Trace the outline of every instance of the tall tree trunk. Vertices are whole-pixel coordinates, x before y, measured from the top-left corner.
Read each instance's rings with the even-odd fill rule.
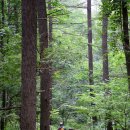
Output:
[[[46,5],[46,1],[44,0],[38,0],[38,22],[39,26],[40,42],[40,52],[41,68],[41,94],[40,98],[41,102],[40,109],[41,107],[40,120],[40,130],[50,130],[50,96],[51,80],[51,74],[49,70],[49,65],[46,60],[46,58],[45,49],[48,48],[48,35],[47,18]]]
[[[89,85],[93,85],[94,84],[93,73],[93,59],[92,44],[92,24],[91,20],[92,22],[91,17],[91,0],[87,0],[87,12],[88,26],[88,61],[89,75],[88,74],[89,80]],[[95,116],[92,117],[93,121],[93,127],[97,121],[97,117]],[[94,91],[92,90],[94,89],[90,88],[90,92]],[[90,96],[94,96],[92,93]],[[93,102],[92,105],[95,105]]]
[[[105,2],[107,1],[102,0],[103,6],[103,11],[102,26],[102,49],[103,63],[103,81],[104,83],[108,83],[109,79],[109,72],[108,57],[108,46],[107,42],[108,36],[108,15],[106,10],[105,9]],[[112,122],[110,118],[109,120],[106,127],[107,127],[107,130],[113,130]],[[106,118],[112,116],[108,113],[107,113]],[[108,91],[110,90],[106,90],[106,94],[107,92]]]
[[[4,4],[5,6],[4,0],[2,0],[1,3],[1,11],[2,15],[1,24],[1,28],[5,27],[4,26],[5,17],[4,14]],[[3,87],[3,90],[1,94],[2,104],[1,105],[3,109],[6,105],[6,92]],[[3,60],[4,54],[3,49],[4,43],[4,39],[3,38],[5,37],[1,36],[0,39],[0,49],[2,56],[2,62]],[[4,130],[5,128],[5,116],[3,113],[2,116],[0,120],[0,126],[1,130]]]
[[[92,29],[91,14],[91,0],[87,0],[87,11],[88,25],[88,60],[89,74],[89,84],[92,85],[94,84],[93,75],[93,60],[92,45]]]
[[[106,84],[109,80],[109,74],[108,59],[108,51],[107,40],[108,34],[107,36],[108,22],[108,16],[103,15],[102,28],[102,48],[103,62],[103,80]]]
[[[128,22],[128,13],[127,4],[127,0],[122,0],[122,14],[123,20],[122,18],[123,22],[123,45],[125,54],[126,64],[127,71],[128,81],[128,89],[130,93],[130,50],[129,37]]]
[[[5,108],[6,106],[6,92],[7,91],[3,90],[2,95],[2,108]],[[1,130],[4,130],[5,128],[5,114],[2,114],[1,123],[0,122],[1,126]]]
[[[22,96],[21,113],[20,126],[21,130],[36,130],[36,44],[37,38],[36,40],[37,28],[37,19],[36,4],[36,0],[22,0],[22,71],[21,69],[22,73]]]

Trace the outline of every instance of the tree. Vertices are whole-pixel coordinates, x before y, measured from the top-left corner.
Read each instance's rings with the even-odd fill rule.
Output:
[[[89,75],[89,84],[92,85],[94,84],[93,75],[93,60],[92,45],[92,29],[91,14],[91,0],[87,0],[87,11],[88,25],[88,61]]]
[[[107,83],[109,79],[109,75],[108,60],[108,50],[107,39],[108,35],[107,37],[108,22],[108,18],[107,14],[104,14],[103,12],[103,16],[102,19],[103,17],[102,24],[102,48],[103,62],[103,80],[106,84]]]
[[[1,23],[1,28],[4,28],[5,16],[5,14],[4,10],[5,4],[4,0],[2,0],[1,3],[1,10],[2,14]],[[0,105],[4,108],[6,105],[6,91],[4,87],[3,90],[1,94],[2,104]],[[1,54],[2,56],[1,57],[3,62],[4,57],[3,59],[4,55],[4,50],[3,52],[4,48],[3,50],[4,42],[4,38],[2,33],[2,36],[0,38],[0,48]],[[3,113],[2,116],[0,119],[0,126],[1,130],[4,130],[5,128],[5,118]]]
[[[92,26],[91,11],[91,0],[87,0],[87,12],[88,26],[88,64],[89,76],[88,74],[89,81],[89,85],[94,85],[93,72],[93,59],[92,44]],[[97,117],[95,116],[92,117],[93,121],[93,123],[94,125],[97,121]],[[94,96],[94,94],[91,94],[91,93],[93,90],[91,87],[90,90],[90,96]],[[90,104],[94,105],[96,104],[92,103]]]
[[[41,70],[41,74],[40,72],[41,80],[40,84],[41,88],[40,103],[40,110],[41,108],[40,117],[40,130],[50,130],[50,97],[51,81],[51,75],[49,65],[49,63],[47,63],[46,56],[46,52],[45,52],[48,47],[48,37],[47,16],[46,5],[46,1],[44,0],[38,0],[37,8],[38,10],[38,23],[40,39],[40,54]]]
[[[109,73],[108,58],[108,44],[107,46],[108,32],[107,34],[108,30],[107,32],[108,28],[108,18],[110,11],[109,13],[107,9],[106,11],[106,6],[108,9],[108,3],[110,2],[102,0],[103,7],[102,14],[103,14],[102,19],[102,48],[103,62],[103,79],[104,83],[108,83],[109,79]],[[111,119],[110,118],[107,124],[107,130],[113,130],[112,123]],[[108,112],[106,116],[109,116],[107,117],[106,118],[110,117],[110,115]],[[106,94],[107,92],[108,91],[110,90],[106,90]]]
[[[130,49],[129,36],[128,21],[128,12],[127,5],[128,7],[127,2],[127,0],[122,0],[122,16],[123,30],[123,45],[125,54],[126,64],[127,71],[128,81],[128,89],[130,92]]]
[[[20,122],[20,126],[21,130],[36,130],[36,45],[37,23],[36,4],[36,0],[31,0],[33,1],[27,0],[22,0],[22,71],[22,94],[21,113],[20,118],[21,116]]]

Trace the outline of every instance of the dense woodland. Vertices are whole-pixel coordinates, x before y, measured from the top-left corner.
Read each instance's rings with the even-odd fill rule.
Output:
[[[59,124],[62,121],[67,130],[130,130],[130,45],[129,41],[130,21],[130,0],[45,0],[0,0],[0,130],[58,130]]]

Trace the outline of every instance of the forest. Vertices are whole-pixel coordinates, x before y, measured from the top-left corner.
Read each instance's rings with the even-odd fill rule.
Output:
[[[130,0],[0,0],[0,130],[130,130],[130,40]]]

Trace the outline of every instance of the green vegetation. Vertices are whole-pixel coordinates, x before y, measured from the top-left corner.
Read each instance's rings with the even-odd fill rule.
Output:
[[[48,17],[51,16],[53,20],[52,26],[53,26],[52,33],[53,39],[45,51],[46,58],[41,62],[51,63],[52,77],[52,88],[51,111],[51,130],[58,130],[59,122],[63,121],[67,130],[70,128],[81,130],[106,130],[107,122],[112,121],[113,130],[130,130],[130,100],[128,82],[129,75],[127,75],[126,62],[125,53],[124,53],[122,40],[124,35],[122,29],[122,20],[121,7],[120,2],[123,0],[108,0],[110,5],[106,12],[108,16],[108,49],[109,75],[109,82],[105,83],[103,81],[102,71],[103,66],[102,49],[102,15],[104,10],[100,1],[98,7],[94,1],[93,4],[98,10],[96,14],[92,9],[92,25],[93,39],[92,43],[93,53],[93,74],[94,84],[89,86],[88,65],[88,50],[87,35],[88,31],[87,24],[87,8],[77,8],[80,7],[86,7],[86,4],[79,4],[83,1],[69,0],[52,0],[52,2],[46,2],[54,8],[48,11]],[[4,119],[4,129],[0,130],[20,130],[19,124],[20,120],[21,88],[21,43],[22,33],[20,5],[21,1],[11,0],[9,1],[5,0],[4,4],[4,17],[2,12],[2,3],[0,6],[0,60],[0,120]],[[39,43],[38,39],[37,50],[37,116],[36,120],[37,126],[37,130],[40,130],[40,72],[41,66],[40,64]],[[128,12],[128,16],[130,16],[129,0],[127,0]],[[97,117],[97,122],[93,123],[92,117]],[[108,7],[108,3],[106,3],[105,7]],[[1,20],[3,16],[5,21]]]

